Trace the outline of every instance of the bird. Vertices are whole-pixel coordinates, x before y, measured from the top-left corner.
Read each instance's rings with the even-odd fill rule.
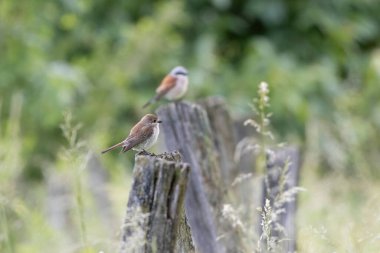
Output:
[[[167,74],[160,84],[156,90],[156,95],[147,102],[143,107],[144,108],[151,104],[155,103],[163,97],[170,101],[178,100],[183,97],[187,90],[188,86],[188,72],[186,68],[182,66],[176,66],[171,70],[169,74]]]
[[[143,152],[147,154],[152,154],[144,150],[151,147],[157,140],[159,133],[159,124],[163,122],[154,114],[146,114],[138,123],[134,125],[130,132],[128,137],[123,141],[112,146],[106,149],[101,152],[103,154],[114,149],[118,147],[122,147],[122,152],[126,152],[131,149],[137,151]]]

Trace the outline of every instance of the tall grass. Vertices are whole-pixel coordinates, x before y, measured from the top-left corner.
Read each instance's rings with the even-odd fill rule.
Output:
[[[304,171],[302,183],[308,190],[306,193],[301,195],[300,200],[297,219],[298,229],[298,244],[299,252],[307,253],[318,252],[345,252],[354,253],[358,252],[369,253],[375,253],[379,252],[380,246],[380,184],[376,179],[360,178],[349,178],[336,172],[326,177],[322,177],[312,170]]]
[[[22,142],[20,134],[20,122],[22,113],[23,97],[20,93],[12,95],[8,121],[4,122],[1,112],[1,102],[0,105],[0,143],[1,141],[0,150],[0,205],[1,211],[0,221],[2,229],[0,243],[0,251],[4,250],[4,252],[15,253],[15,248],[13,236],[14,216],[14,202],[17,202],[17,192],[18,178],[23,166],[21,153]]]
[[[5,252],[13,253],[15,252],[14,249],[13,243],[11,239],[10,232],[9,223],[7,215],[6,207],[5,203],[2,202],[6,201],[2,199],[0,204],[1,206],[1,227],[3,232],[1,233],[2,237],[2,242],[3,240],[6,245],[4,248]]]
[[[379,252],[380,246],[380,185],[375,178],[369,178],[366,170],[360,175],[348,177],[342,173],[332,172],[322,177],[319,172],[322,165],[318,159],[319,150],[315,150],[315,144],[306,150],[300,185],[309,190],[300,196],[297,214],[297,252],[307,253],[318,252],[347,252],[354,253],[358,252],[375,253]],[[286,252],[281,246],[281,241],[286,239],[286,235],[280,240],[273,235],[275,230],[281,233],[283,228],[276,223],[284,203],[294,200],[295,195],[304,188],[294,187],[286,190],[287,175],[291,161],[287,160],[284,167],[279,168],[281,172],[278,187],[278,194],[272,200],[266,199],[263,206],[257,208],[258,212],[252,212],[253,208],[249,205],[234,206],[226,204],[223,210],[224,217],[239,230],[244,242],[241,252]],[[237,157],[245,152],[252,152],[259,156],[264,154],[268,157],[272,156],[269,146],[268,140],[261,131],[267,132],[264,127],[270,127],[263,120],[267,114],[259,112],[257,119],[247,120],[246,124],[254,127],[259,135],[259,139],[249,139],[237,146]],[[238,177],[231,186],[235,186],[247,181],[254,183],[255,175],[250,173]],[[335,154],[341,154],[342,150],[332,150],[330,155],[333,159]],[[250,210],[251,216],[247,218],[243,214],[246,209]],[[313,142],[319,142],[318,137],[311,135]],[[261,227],[261,234],[257,234],[258,223]],[[310,127],[315,131],[319,124]],[[258,106],[258,110],[268,107]],[[259,222],[254,218],[259,214]],[[265,101],[259,98],[253,101]],[[260,161],[257,166],[263,165]]]
[[[284,213],[284,204],[288,202],[294,201],[294,197],[301,188],[297,187],[287,187],[288,182],[289,168],[291,162],[288,158],[282,167],[278,168],[279,172],[278,190],[276,196],[265,196],[265,200],[263,206],[251,206],[254,205],[261,205],[261,203],[240,203],[239,207],[235,208],[228,204],[224,206],[223,213],[224,217],[231,222],[233,226],[238,228],[243,236],[243,241],[242,252],[285,252],[286,250],[280,240],[287,240],[285,230],[279,222],[280,215]],[[261,182],[263,181],[266,188],[266,194],[270,195],[271,191],[268,184],[268,179],[267,160],[274,159],[275,153],[272,149],[274,137],[270,129],[270,117],[273,115],[267,110],[270,106],[269,99],[269,85],[265,82],[261,82],[258,87],[257,96],[253,101],[251,107],[256,117],[245,121],[244,125],[253,127],[258,135],[258,140],[255,138],[244,139],[237,145],[235,157],[237,161],[243,153],[251,152],[256,158],[256,163],[254,166],[254,173],[239,175],[232,184],[233,188],[244,181],[249,180],[252,185],[256,184],[256,194],[261,195]],[[249,210],[248,215],[239,214],[239,210]],[[279,235],[274,235],[274,231]]]
[[[271,142],[274,138],[272,133],[269,129],[271,113],[267,111],[270,106],[269,100],[269,88],[267,82],[260,82],[257,92],[258,97],[253,99],[253,103],[250,105],[252,110],[255,114],[257,118],[252,118],[245,121],[243,125],[253,127],[258,135],[260,141],[253,140],[249,140],[249,142],[241,142],[243,143],[237,146],[239,147],[237,157],[241,157],[241,153],[249,152],[253,152],[256,156],[255,173],[262,174],[266,172],[266,161],[267,153],[272,153],[268,146],[270,140]]]
[[[71,176],[71,178],[74,183],[74,193],[75,197],[77,214],[77,218],[79,225],[80,231],[80,235],[83,251],[84,252],[91,252],[88,241],[87,234],[87,229],[85,220],[84,215],[84,199],[81,180],[85,166],[85,160],[84,151],[85,143],[79,139],[78,134],[82,124],[74,124],[73,121],[72,115],[69,111],[64,114],[64,121],[60,126],[64,136],[68,143],[68,146],[63,149],[61,153],[62,157],[67,163]]]
[[[117,235],[118,227],[104,227],[91,198],[86,182],[87,177],[85,168],[87,148],[79,136],[80,124],[75,124],[71,114],[66,112],[61,128],[65,139],[68,143],[57,152],[58,159],[53,163],[46,163],[42,170],[49,174],[53,174],[68,190],[58,205],[64,205],[68,207],[68,225],[59,229],[52,223],[46,212],[48,207],[46,201],[49,190],[43,182],[30,182],[22,176],[24,164],[28,163],[22,155],[25,141],[22,137],[22,111],[24,98],[20,93],[12,96],[9,112],[4,115],[0,113],[0,252],[9,253],[30,253],[51,252],[52,248],[56,252],[68,253],[89,252],[97,252],[101,249],[105,252],[114,252],[120,243]],[[110,189],[113,193],[112,206],[116,207],[120,216],[120,224],[128,193],[129,178],[120,181],[120,172]],[[124,172],[123,176],[127,176]],[[74,221],[74,225],[70,221]]]

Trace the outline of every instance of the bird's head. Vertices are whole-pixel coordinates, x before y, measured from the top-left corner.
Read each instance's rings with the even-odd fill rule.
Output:
[[[170,73],[172,75],[176,77],[181,76],[187,76],[188,74],[188,72],[186,68],[182,66],[178,66],[174,68],[173,68]]]
[[[155,115],[153,114],[146,114],[142,119],[141,121],[146,124],[155,125],[160,124],[158,123],[162,123],[162,121],[158,119],[159,118]]]

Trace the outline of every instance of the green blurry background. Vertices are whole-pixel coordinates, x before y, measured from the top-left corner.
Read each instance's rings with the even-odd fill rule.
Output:
[[[301,194],[298,219],[300,252],[376,252],[380,247],[380,171],[380,4],[377,0],[263,1],[197,0],[193,1],[59,0],[54,1],[36,0],[1,0],[0,5],[0,153],[1,221],[0,252],[50,252],[51,247],[56,247],[56,252],[79,252],[81,243],[74,235],[54,228],[46,217],[47,177],[57,172],[71,184],[77,169],[72,161],[78,159],[89,150],[96,152],[124,138],[133,124],[147,111],[140,108],[152,95],[161,78],[175,65],[187,66],[190,74],[190,89],[185,99],[192,100],[211,95],[224,96],[235,118],[248,117],[252,114],[248,105],[256,94],[257,86],[262,79],[269,83],[271,94],[272,127],[277,141],[300,145],[303,153],[301,184],[308,191]],[[117,225],[121,224],[129,187],[133,154],[121,155],[115,152],[100,158],[110,176],[106,189],[111,197]],[[118,245],[118,227],[107,228],[96,219],[96,212],[84,181],[81,187],[85,217],[87,241],[94,251],[114,252]],[[71,112],[74,125],[81,123],[78,135],[84,146],[68,144],[60,128],[66,112]],[[74,228],[79,227],[74,207],[72,213]]]

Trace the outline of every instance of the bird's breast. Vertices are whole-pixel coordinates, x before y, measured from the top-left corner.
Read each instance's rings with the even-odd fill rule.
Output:
[[[136,147],[138,149],[148,149],[155,144],[158,138],[159,132],[159,126],[158,124],[154,126],[153,131],[150,137],[148,138],[143,142]]]
[[[152,145],[157,141],[160,130],[159,129],[159,123],[158,125],[157,123],[153,129],[153,133],[151,139],[152,137]]]
[[[176,100],[182,98],[186,92],[188,87],[188,78],[185,76],[178,76],[177,79],[175,86],[165,95],[165,98],[169,100]]]

